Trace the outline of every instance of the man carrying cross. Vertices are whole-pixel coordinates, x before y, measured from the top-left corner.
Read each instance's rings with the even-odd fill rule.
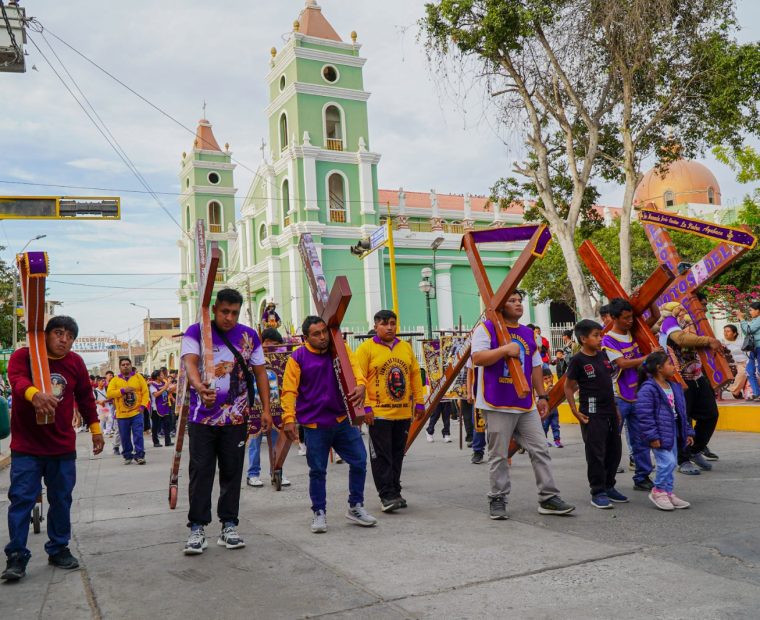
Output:
[[[472,363],[479,367],[476,406],[485,414],[488,433],[490,491],[489,496],[490,519],[502,520],[507,518],[506,498],[511,489],[508,455],[509,442],[513,436],[529,453],[539,492],[539,514],[565,515],[576,509],[561,499],[551,471],[551,462],[540,419],[548,414],[548,399],[543,383],[541,354],[537,347],[533,330],[518,323],[523,314],[523,294],[516,290],[506,300],[500,311],[512,341],[499,347],[495,325],[487,319],[477,327],[472,336]],[[518,359],[528,383],[528,392],[523,398],[518,395],[506,358]]]
[[[184,332],[181,354],[190,387],[190,403],[188,431],[190,445],[188,526],[191,532],[184,549],[186,555],[200,555],[207,546],[204,529],[211,521],[211,497],[216,466],[218,460],[220,492],[217,509],[222,528],[217,544],[228,549],[242,548],[246,544],[237,532],[240,494],[249,416],[254,378],[262,404],[262,429],[265,433],[272,426],[269,405],[269,385],[261,343],[255,330],[238,322],[243,299],[238,291],[227,288],[219,291],[212,309],[214,320],[212,324],[213,362],[216,378],[213,384],[204,383],[201,352],[202,330],[200,323],[193,324]]]
[[[324,319],[318,316],[307,316],[302,325],[305,344],[294,351],[286,364],[281,395],[283,432],[290,441],[297,441],[296,421],[303,427],[310,481],[309,488],[313,514],[311,529],[315,534],[327,532],[326,511],[326,472],[330,450],[334,449],[349,465],[349,494],[346,518],[360,526],[372,527],[378,522],[363,508],[367,454],[359,430],[350,424],[341,385],[336,374],[333,360],[330,354],[330,330]],[[349,352],[349,358],[357,385],[353,391],[344,395],[354,407],[364,406],[366,380]]]

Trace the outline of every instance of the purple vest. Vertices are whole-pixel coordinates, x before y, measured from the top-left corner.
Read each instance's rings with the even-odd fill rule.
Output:
[[[505,359],[481,369],[483,376],[483,399],[486,407],[493,410],[510,409],[529,411],[534,408],[532,385],[532,373],[533,365],[532,360],[537,348],[534,332],[526,326],[520,325],[516,328],[508,327],[508,331],[513,341],[521,347],[520,360],[529,388],[529,393],[523,398],[519,398],[516,391]],[[491,337],[491,348],[495,349],[499,346],[494,325],[491,321],[484,321],[484,325]]]
[[[332,357],[329,352],[323,354],[313,353],[303,345],[293,352],[292,357],[298,364],[300,368],[300,379],[298,395],[296,401],[296,417],[299,424],[315,424],[319,426],[335,426],[337,417],[346,416],[347,413],[333,365]]]

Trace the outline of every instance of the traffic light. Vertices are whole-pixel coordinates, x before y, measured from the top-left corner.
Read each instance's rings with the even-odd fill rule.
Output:
[[[369,239],[362,239],[355,245],[350,248],[351,253],[355,255],[360,257],[362,256],[371,249],[371,243]]]

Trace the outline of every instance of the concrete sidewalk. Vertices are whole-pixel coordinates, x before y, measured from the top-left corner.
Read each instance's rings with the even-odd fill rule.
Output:
[[[181,552],[186,536],[187,476],[183,472],[178,510],[168,510],[167,489],[170,448],[148,449],[148,465],[124,467],[108,446],[103,456],[88,457],[89,435],[80,436],[72,550],[82,561],[82,570],[67,573],[47,566],[43,547],[46,536],[29,534],[33,556],[24,581],[0,586],[0,618],[150,618],[191,620],[197,618],[492,618],[509,616],[520,618],[757,618],[760,599],[760,485],[757,434],[717,433],[710,447],[722,456],[713,471],[693,478],[677,474],[677,493],[694,504],[691,510],[666,513],[657,511],[643,493],[631,491],[630,473],[620,475],[619,489],[631,495],[631,503],[604,512],[589,505],[582,446],[576,426],[563,428],[566,449],[550,449],[563,498],[579,506],[570,518],[538,515],[534,482],[527,455],[518,455],[513,462],[513,488],[507,521],[490,521],[487,516],[487,465],[471,466],[468,451],[459,451],[456,427],[452,445],[418,439],[406,462],[403,488],[410,508],[391,515],[381,514],[371,478],[367,482],[367,508],[381,520],[377,528],[363,529],[344,520],[348,466],[334,463],[328,473],[328,534],[311,535],[306,461],[293,450],[284,468],[293,485],[279,493],[268,487],[242,490],[240,531],[249,546],[232,552],[215,545],[218,524],[208,526],[210,547],[201,557],[185,557]],[[0,471],[0,539],[7,541],[6,509],[9,473]]]

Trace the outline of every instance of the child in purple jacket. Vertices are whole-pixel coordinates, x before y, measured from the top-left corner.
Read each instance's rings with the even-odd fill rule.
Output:
[[[676,369],[668,354],[662,351],[655,351],[648,356],[640,368],[640,381],[636,404],[636,409],[642,441],[652,448],[657,465],[654,487],[648,496],[658,509],[666,511],[689,508],[690,503],[679,498],[673,493],[674,479],[674,472],[678,462],[678,448],[693,445],[694,431],[686,416],[686,403],[684,394],[680,384],[674,381]]]

